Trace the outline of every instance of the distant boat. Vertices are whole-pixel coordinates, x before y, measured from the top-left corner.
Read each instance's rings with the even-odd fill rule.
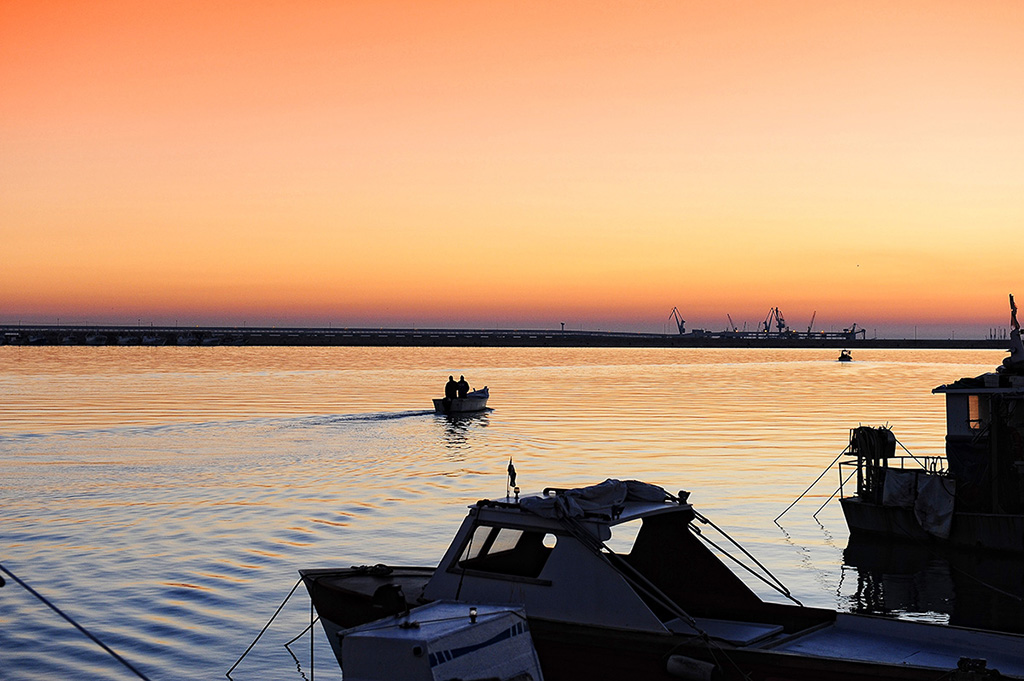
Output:
[[[852,356],[851,352],[847,349],[843,349],[837,361],[844,362],[848,362],[852,361]]]
[[[482,411],[486,408],[489,395],[489,391],[487,386],[483,387],[485,388],[467,393],[465,397],[447,398],[434,398],[433,402],[435,413],[445,415],[472,413]]]

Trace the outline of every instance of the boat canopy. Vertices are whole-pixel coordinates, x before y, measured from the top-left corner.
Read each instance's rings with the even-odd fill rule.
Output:
[[[614,479],[608,479],[601,483],[586,487],[565,490],[547,489],[543,495],[526,497],[521,500],[520,507],[524,510],[545,518],[579,518],[599,516],[605,516],[611,519],[617,519],[621,517],[627,502],[649,502],[658,504],[669,501],[678,501],[660,486],[633,480],[622,481]]]

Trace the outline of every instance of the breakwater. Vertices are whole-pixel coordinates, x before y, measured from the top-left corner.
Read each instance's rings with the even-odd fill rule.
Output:
[[[421,347],[735,347],[828,348],[1007,349],[1008,339],[899,339],[865,338],[859,335],[790,333],[698,332],[682,334],[663,334],[595,331],[525,330],[349,328],[201,327],[8,325],[0,325],[0,345],[179,346],[210,346],[233,345],[268,346],[376,346]]]

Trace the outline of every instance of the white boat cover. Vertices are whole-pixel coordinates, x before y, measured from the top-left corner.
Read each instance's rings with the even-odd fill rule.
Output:
[[[662,502],[667,500],[671,497],[662,487],[634,480],[621,481],[613,479],[608,479],[604,482],[591,486],[561,491],[554,495],[539,497],[525,497],[520,504],[521,508],[542,517],[550,518],[571,517],[575,518],[582,517],[586,514],[598,514],[613,515],[613,507],[620,507],[627,501]]]

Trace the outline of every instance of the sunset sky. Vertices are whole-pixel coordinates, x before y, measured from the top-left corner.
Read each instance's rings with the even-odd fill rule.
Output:
[[[794,328],[839,329],[854,323],[880,335],[982,336],[1008,322],[1007,294],[1024,289],[1024,2],[916,2],[478,2],[209,1],[60,2],[0,0],[0,323],[99,323],[546,328],[664,331],[674,305],[692,328],[754,327],[777,305]]]

